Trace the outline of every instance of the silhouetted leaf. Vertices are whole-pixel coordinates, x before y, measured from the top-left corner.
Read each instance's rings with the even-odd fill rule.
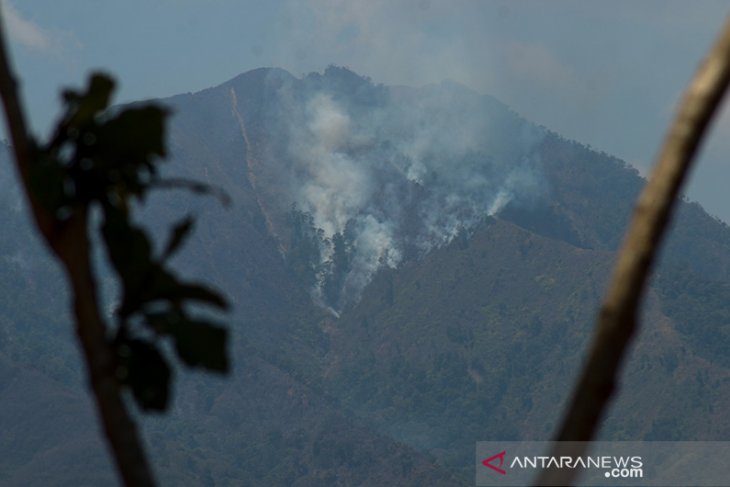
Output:
[[[162,255],[162,261],[166,260],[174,254],[192,229],[194,224],[193,218],[189,215],[188,215],[174,226],[165,249]]]
[[[160,335],[165,335],[169,334],[171,329],[180,321],[181,315],[177,310],[170,310],[172,311],[154,312],[144,312],[144,318],[145,324],[156,333]]]
[[[109,120],[101,127],[98,135],[99,157],[106,163],[108,168],[122,169],[124,182],[140,189],[145,189],[143,184],[139,181],[141,169],[155,175],[156,169],[153,162],[156,158],[165,156],[165,120],[167,113],[166,109],[153,105],[148,105],[138,108],[128,108]]]
[[[69,107],[68,113],[65,118],[65,125],[70,128],[76,128],[89,122],[98,114],[107,108],[115,85],[113,79],[107,75],[102,73],[94,73],[90,78],[88,87],[86,92],[81,93],[71,90],[65,90],[62,95]]]
[[[167,407],[169,398],[169,390],[171,371],[165,359],[156,347],[151,343],[137,339],[123,340],[118,346],[123,383],[129,386],[132,391],[134,399],[141,409],[146,410],[164,411]]]
[[[143,282],[148,278],[151,255],[151,245],[146,232],[130,225],[124,213],[119,211],[107,210],[102,227],[102,234],[107,247],[109,257],[114,268],[122,279],[125,291],[130,289],[143,288],[147,285]]]
[[[185,283],[179,280],[174,274],[163,267],[160,263],[147,261],[145,270],[141,270],[142,264],[138,263],[136,267],[140,268],[139,275],[135,274],[134,278],[141,278],[142,281],[135,285],[125,289],[125,297],[122,304],[122,309],[126,310],[122,315],[129,315],[139,310],[148,303],[153,303],[157,306],[163,303],[167,303],[174,308],[178,308],[187,301],[196,301],[223,309],[227,307],[225,300],[216,292],[196,283]]]
[[[177,324],[172,330],[177,354],[184,363],[192,367],[202,367],[214,371],[225,373],[229,371],[229,362],[226,345],[227,341],[227,330],[221,327],[203,321],[185,320]]]
[[[150,188],[161,189],[184,189],[202,195],[209,195],[215,197],[226,207],[230,206],[231,202],[231,198],[224,190],[219,187],[195,181],[182,178],[166,178],[164,179],[156,179],[150,183]]]
[[[183,284],[181,283],[176,291],[176,296],[185,300],[191,300],[205,303],[219,308],[224,310],[228,308],[228,304],[224,298],[217,292],[201,284],[189,283]]]

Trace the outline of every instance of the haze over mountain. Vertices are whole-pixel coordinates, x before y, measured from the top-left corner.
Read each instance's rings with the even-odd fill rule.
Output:
[[[174,110],[169,136],[171,159],[165,171],[222,186],[233,197],[233,208],[224,211],[215,201],[175,193],[154,196],[143,217],[154,230],[186,212],[198,214],[197,233],[175,263],[183,272],[207,279],[228,294],[236,309],[232,322],[234,373],[226,381],[177,373],[175,408],[164,418],[142,419],[154,465],[164,483],[235,485],[467,485],[472,482],[475,441],[550,438],[590,335],[596,307],[642,179],[621,161],[529,123],[500,102],[450,82],[418,88],[381,86],[342,67],[300,78],[273,67],[249,71],[215,88],[160,100]],[[6,432],[0,441],[0,483],[10,485],[108,483],[113,475],[96,430],[72,342],[64,284],[35,240],[5,160],[0,169],[0,213],[7,230],[0,235],[0,271],[4,277],[0,310],[0,410]],[[602,429],[604,439],[727,439],[730,429],[725,409],[730,395],[730,280],[730,229],[692,203],[684,202],[649,293],[642,334],[625,373],[620,395]],[[107,277],[104,288],[110,312],[114,304],[112,283]]]

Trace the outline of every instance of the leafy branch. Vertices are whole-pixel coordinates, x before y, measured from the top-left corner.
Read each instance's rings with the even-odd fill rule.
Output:
[[[186,365],[205,368],[217,372],[227,372],[229,365],[225,349],[226,331],[219,325],[191,317],[185,304],[192,303],[227,310],[227,303],[218,293],[200,284],[180,280],[167,264],[193,229],[193,219],[187,215],[172,228],[162,255],[154,256],[147,232],[131,220],[129,199],[144,201],[149,189],[167,184],[159,175],[156,164],[165,155],[164,136],[166,109],[152,104],[125,109],[117,114],[110,114],[108,107],[114,85],[110,77],[94,73],[85,92],[66,90],[63,95],[67,107],[50,142],[36,151],[41,164],[35,166],[30,178],[37,195],[43,198],[44,206],[61,221],[71,217],[78,208],[93,205],[101,209],[101,234],[111,263],[122,285],[122,300],[116,312],[117,327],[113,343],[117,359],[117,377],[132,390],[135,400],[142,409],[163,410],[167,407],[170,374],[168,362],[155,342],[161,338],[171,338],[178,356]],[[213,191],[201,183],[175,180],[176,185],[201,191]]]
[[[123,399],[123,390],[129,390],[140,409],[162,411],[168,407],[171,370],[161,342],[170,341],[180,362],[223,374],[229,370],[226,329],[219,324],[194,316],[191,310],[206,306],[225,312],[229,305],[219,293],[199,283],[181,280],[169,267],[168,262],[193,229],[192,217],[185,217],[172,228],[161,255],[154,255],[147,232],[132,220],[131,199],[143,202],[149,190],[158,187],[184,187],[198,193],[210,193],[226,199],[221,191],[194,181],[178,180],[167,181],[160,177],[157,166],[166,154],[164,133],[167,111],[154,103],[112,111],[109,106],[114,87],[113,79],[103,74],[92,75],[85,91],[63,91],[65,110],[49,141],[40,145],[29,134],[9,63],[0,21],[0,89],[6,121],[12,140],[16,165],[36,224],[48,246],[61,263],[71,288],[76,326],[98,412],[121,477],[127,485],[155,485],[154,479],[141,442]],[[101,217],[101,236],[112,266],[121,283],[122,297],[111,328],[100,311],[89,233],[91,210],[99,210]]]

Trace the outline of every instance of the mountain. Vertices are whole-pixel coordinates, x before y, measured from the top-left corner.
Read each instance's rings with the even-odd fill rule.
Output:
[[[643,178],[624,162],[528,122],[498,101],[451,82],[417,88],[383,86],[340,67],[298,78],[278,68],[249,71],[217,87],[160,100],[173,110],[165,172],[221,186],[234,202],[225,210],[215,200],[168,193],[154,196],[142,216],[154,233],[185,213],[198,215],[196,232],[174,263],[184,274],[203,279],[224,291],[235,307],[231,322],[234,374],[223,380],[177,370],[174,408],[164,417],[140,417],[155,470],[165,484],[243,485],[470,485],[473,481],[474,443],[481,440],[550,439],[580,365],[610,268]],[[0,173],[0,214],[7,230],[0,235],[0,411],[4,433],[0,438],[0,481],[3,485],[108,484],[113,478],[79,369],[63,281],[35,237],[21,206],[5,148]],[[641,332],[601,435],[605,439],[724,440],[730,436],[726,407],[730,398],[730,229],[695,203],[683,201],[648,293]],[[114,308],[114,282],[107,276],[102,281],[108,312]],[[103,255],[97,263],[106,276]]]

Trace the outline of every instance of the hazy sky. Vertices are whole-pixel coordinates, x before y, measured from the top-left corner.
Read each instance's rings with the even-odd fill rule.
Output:
[[[651,163],[681,92],[730,11],[730,1],[612,1],[322,0],[244,1],[240,0],[0,0],[24,97],[37,131],[45,133],[58,108],[58,86],[81,84],[90,70],[101,68],[117,76],[121,85],[117,101],[166,96],[215,86],[243,72],[261,66],[281,66],[296,75],[324,69],[328,64],[344,65],[381,83],[417,85],[451,79],[498,98],[526,117],[564,135],[623,158],[643,171]],[[700,202],[712,213],[730,222],[730,110],[722,111],[689,189],[689,197]]]

